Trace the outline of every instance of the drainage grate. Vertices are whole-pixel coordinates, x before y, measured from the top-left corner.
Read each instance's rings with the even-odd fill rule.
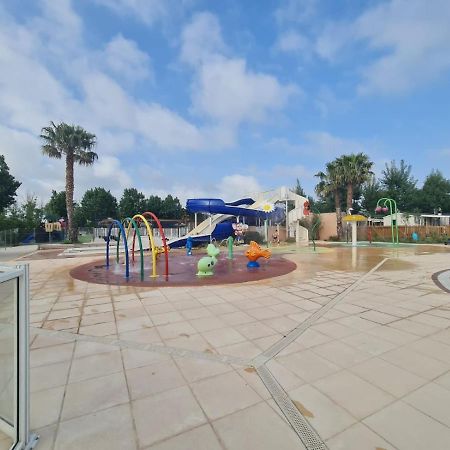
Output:
[[[265,365],[256,368],[258,374],[275,401],[295,431],[305,446],[307,450],[326,450],[327,447],[318,434],[296,407],[287,394],[278,383],[267,367]]]
[[[290,332],[282,339],[254,359],[252,363],[257,367],[265,363],[274,357],[286,347],[293,342],[313,324],[351,292],[368,277],[382,266],[389,258],[385,258],[368,272],[358,279],[350,286],[331,300],[321,308],[312,314],[311,316]]]

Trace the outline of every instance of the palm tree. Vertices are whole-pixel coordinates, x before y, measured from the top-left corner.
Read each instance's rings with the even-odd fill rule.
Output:
[[[367,155],[363,153],[356,154],[344,155],[335,160],[341,175],[342,182],[346,185],[347,191],[346,203],[347,209],[352,208],[353,202],[353,197],[354,189],[359,187],[366,182],[370,180],[373,175],[371,168],[373,167],[373,163]]]
[[[74,204],[73,205],[74,183],[74,164],[85,165],[91,165],[98,159],[98,155],[92,151],[96,143],[96,136],[86,131],[82,127],[63,123],[56,125],[52,121],[49,127],[43,127],[40,136],[43,140],[43,144],[41,148],[43,153],[51,158],[61,159],[64,154],[66,165],[66,201],[68,225],[68,239],[72,242],[76,242],[77,238],[73,220]]]
[[[340,190],[343,181],[342,176],[342,172],[336,161],[326,163],[326,171],[315,174],[320,180],[315,189],[316,193],[321,197],[326,197],[331,194],[334,196],[336,214],[337,218],[337,235],[342,238],[342,225],[341,202]]]

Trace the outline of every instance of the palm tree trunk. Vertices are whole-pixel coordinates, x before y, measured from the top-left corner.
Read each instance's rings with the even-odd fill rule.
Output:
[[[73,208],[74,185],[74,159],[73,152],[68,151],[66,155],[66,204],[68,224],[67,225],[68,238],[70,242],[75,242],[76,240],[73,218],[74,206]]]
[[[342,222],[342,218],[340,200],[340,195],[338,190],[334,190],[335,204],[336,213],[337,225],[337,234],[340,240],[342,238],[343,234]]]
[[[346,202],[347,210],[351,208],[352,208],[353,200],[353,185],[352,183],[348,183],[347,186],[347,198]]]

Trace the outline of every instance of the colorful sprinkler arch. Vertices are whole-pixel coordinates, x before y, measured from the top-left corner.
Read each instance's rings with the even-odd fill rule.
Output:
[[[135,214],[132,218],[128,217],[121,221],[115,220],[110,224],[107,235],[106,244],[106,267],[110,267],[109,256],[109,248],[112,230],[116,226],[120,229],[117,240],[116,251],[116,261],[119,262],[119,257],[120,241],[122,237],[124,243],[125,257],[125,276],[127,280],[130,275],[129,265],[130,261],[128,244],[129,234],[133,227],[132,261],[134,264],[135,258],[135,239],[137,234],[138,239],[140,258],[140,274],[141,282],[144,278],[144,256],[140,226],[143,222],[146,228],[149,240],[149,248],[151,249],[152,261],[152,271],[149,277],[157,277],[156,267],[157,255],[159,252],[154,240],[153,229],[148,219],[152,220],[156,223],[163,243],[163,251],[165,255],[165,279],[168,280],[169,270],[167,240],[160,222],[154,213],[148,211],[141,214]]]

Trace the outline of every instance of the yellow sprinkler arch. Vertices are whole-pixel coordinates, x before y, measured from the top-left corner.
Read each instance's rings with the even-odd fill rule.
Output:
[[[156,272],[156,265],[157,247],[155,246],[153,234],[153,230],[151,226],[147,220],[144,216],[140,214],[137,214],[132,217],[134,219],[138,218],[142,220],[144,223],[146,227],[149,238],[149,243],[151,247],[152,257],[152,272],[151,277],[156,277],[158,276]],[[131,223],[129,223],[127,229],[127,240],[131,229]]]

